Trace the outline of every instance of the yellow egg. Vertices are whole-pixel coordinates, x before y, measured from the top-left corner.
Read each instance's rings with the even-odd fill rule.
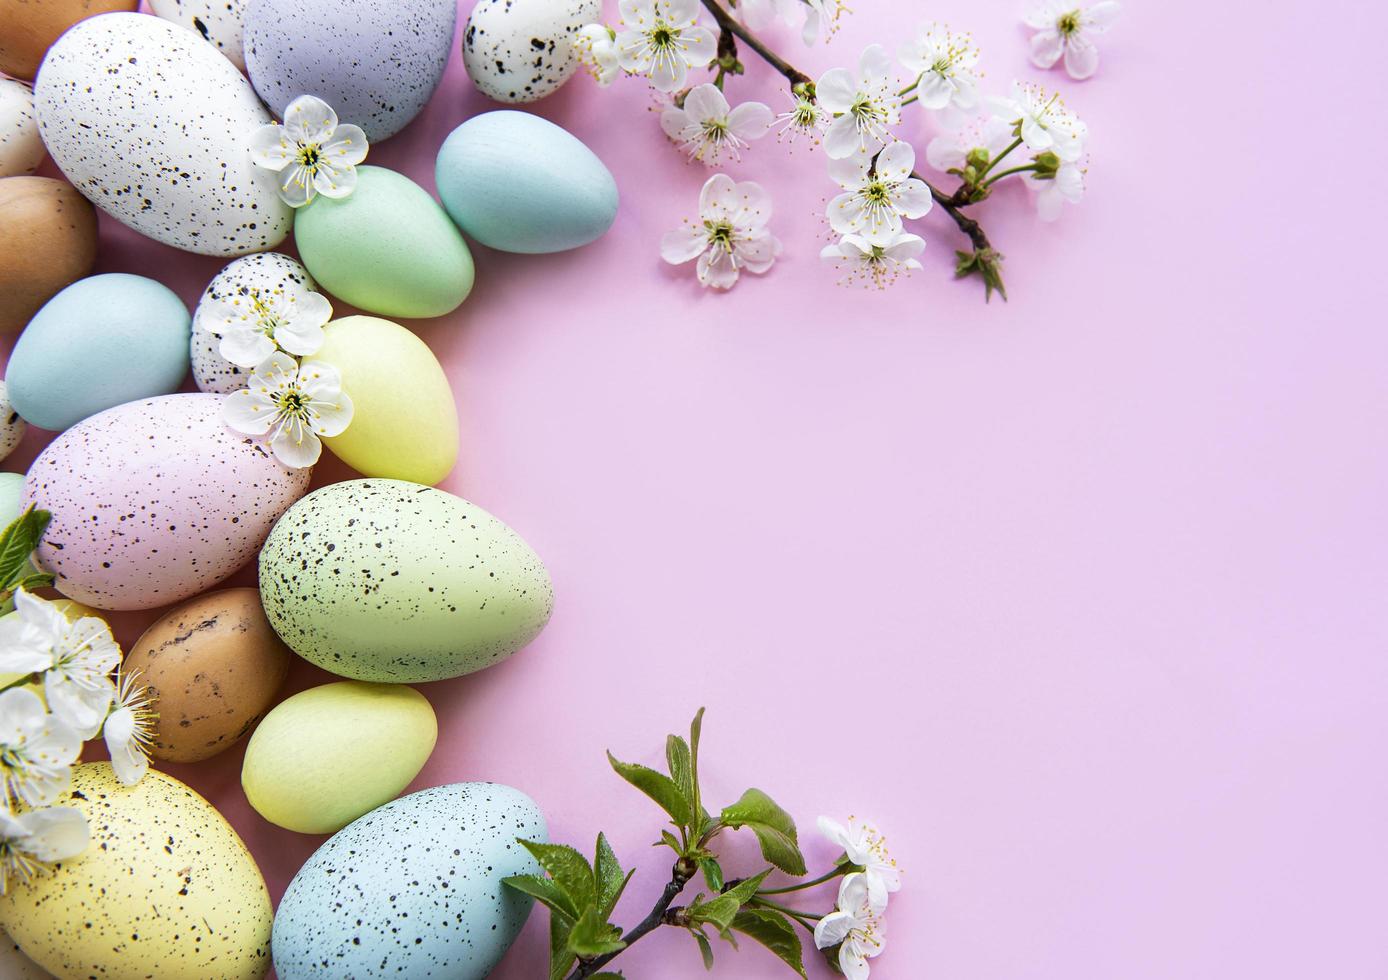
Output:
[[[259,869],[235,831],[207,801],[172,776],[152,770],[133,788],[120,785],[106,761],[75,766],[71,790],[57,801],[87,814],[92,840],[84,854],[11,889],[0,902],[0,924],[31,959],[61,980],[95,977],[111,980],[157,977],[161,980],[257,980],[268,971],[272,916],[270,898]]]
[[[448,475],[456,461],[458,449],[458,421],[452,390],[442,368],[426,344],[410,331],[392,321],[366,316],[349,316],[327,324],[323,347],[305,363],[326,362],[341,372],[343,389],[354,402],[354,416],[345,433],[323,440],[335,455],[364,476],[389,478],[434,485]]]
[[[331,833],[395,797],[414,779],[432,752],[437,736],[436,717],[428,701],[414,689],[401,685],[346,681],[323,685],[295,695],[274,708],[254,731],[243,760],[242,785],[250,804],[272,824],[303,833]]]

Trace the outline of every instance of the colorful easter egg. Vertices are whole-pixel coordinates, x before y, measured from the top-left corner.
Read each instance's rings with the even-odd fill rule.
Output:
[[[368,813],[333,836],[314,853],[291,881],[278,907],[273,930],[274,965],[280,980],[326,980],[329,976],[359,979],[438,976],[461,980],[483,980],[499,962],[527,920],[533,900],[501,883],[506,876],[540,873],[537,863],[516,839],[548,841],[546,822],[537,805],[521,791],[501,784],[473,782],[434,787],[401,798]]]
[[[257,727],[246,749],[241,778],[248,802],[272,824],[302,833],[332,833],[395,797],[406,788],[424,766],[435,745],[438,730],[434,711],[422,694],[404,685],[343,681],[312,688],[295,695],[275,707]]]
[[[169,395],[125,404],[92,416],[58,436],[35,461],[26,475],[24,501],[50,511],[54,517],[36,553],[38,565],[56,576],[56,588],[65,595],[103,610],[151,608],[187,599],[231,575],[255,555],[276,519],[306,491],[312,470],[282,467],[263,445],[224,426],[221,396],[194,393]]]
[[[188,371],[189,314],[181,299],[164,285],[141,276],[113,272],[80,280],[55,295],[33,318],[18,339],[7,366],[6,379],[13,406],[25,420],[46,430],[61,431],[100,411],[141,398],[172,393],[181,385]]]
[[[22,440],[26,430],[25,420],[14,410],[6,382],[0,380],[0,460],[6,459]]]
[[[97,223],[94,208],[68,183],[48,177],[22,177],[0,178],[0,264],[0,332],[20,330],[41,306],[61,289],[91,272],[96,257]]]
[[[337,0],[248,0],[244,18],[246,67],[257,92],[281,118],[290,101],[303,94],[316,95],[333,107],[342,122],[360,126],[372,143],[396,134],[418,114],[439,84],[451,50],[456,18],[455,0],[356,0],[347,14]]]
[[[52,975],[42,968],[26,955],[20,947],[7,935],[0,933],[0,976],[8,980],[51,980]]]
[[[139,0],[6,0],[0,3],[0,72],[19,79],[32,81],[47,50],[66,31],[81,19],[113,11],[135,11]]]
[[[508,252],[543,253],[560,251],[584,245],[603,235],[615,220],[619,196],[612,175],[592,151],[565,130],[537,116],[514,110],[498,110],[473,117],[454,130],[441,146],[436,163],[436,185],[447,212],[468,236],[487,246]]]
[[[12,79],[0,78],[0,177],[30,174],[37,168],[45,153],[36,121],[32,88],[26,83]]]
[[[288,294],[315,289],[314,283],[302,265],[291,257],[276,253],[258,253],[233,260],[213,279],[201,297],[193,316],[190,354],[194,380],[200,391],[225,394],[247,386],[250,372],[231,363],[219,353],[219,338],[206,329],[205,317],[209,309],[219,301],[242,297],[267,303],[267,315],[273,315],[279,301]]]
[[[429,193],[401,173],[373,166],[357,167],[358,183],[351,196],[340,199],[319,198],[296,213],[295,236],[302,261],[323,289],[362,310],[390,317],[418,318],[445,315],[462,303],[472,288],[474,277],[473,259],[460,233]]]
[[[41,134],[51,156],[74,186],[103,210],[140,233],[168,245],[200,254],[232,256],[275,247],[287,236],[292,226],[291,210],[279,198],[273,175],[255,168],[246,149],[254,131],[272,120],[237,68],[202,39],[159,18],[140,14],[116,13],[84,20],[58,40],[46,56],[34,89]]]
[[[291,653],[270,627],[261,607],[257,588],[234,588],[201,595],[174,608],[148,627],[127,655],[123,668],[148,689],[157,713],[149,754],[155,758],[176,762],[197,762],[222,752],[248,733],[269,710],[289,668]]]
[[[20,514],[22,510],[21,504],[23,489],[24,475],[20,473],[8,472],[0,472],[0,530],[12,523]]]
[[[438,680],[476,671],[505,659],[536,636],[548,621],[554,598],[548,573],[538,556],[514,530],[476,505],[443,491],[403,481],[372,479],[334,483],[307,496],[280,518],[260,554],[262,604],[275,630],[300,656],[340,676],[379,682],[417,682]]]
[[[70,790],[59,798],[58,805],[74,807],[87,816],[92,840],[82,856],[64,861],[0,898],[0,924],[35,963],[64,980],[92,977],[126,978],[157,977],[161,980],[257,980],[268,970],[272,911],[269,895],[259,869],[235,831],[206,800],[172,776],[152,770],[135,786],[120,785],[108,762],[76,765]]]
[[[601,20],[601,0],[478,0],[464,29],[462,53],[467,72],[478,89],[491,98],[504,103],[530,103],[549,95],[563,85],[579,66],[572,42],[584,25]]]
[[[239,69],[244,69],[243,42],[243,23],[246,0],[149,0],[149,6],[154,14],[197,33],[224,55]]]
[[[458,423],[452,389],[438,359],[421,339],[397,323],[373,317],[354,316],[332,321],[326,329],[324,345],[305,363],[322,362],[336,366],[342,377],[342,388],[353,401],[355,412],[350,426],[340,435],[323,439],[331,451],[361,474],[435,485],[452,470],[458,454]]]

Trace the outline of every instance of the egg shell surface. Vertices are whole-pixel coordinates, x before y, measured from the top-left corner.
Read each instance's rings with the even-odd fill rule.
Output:
[[[59,292],[34,316],[14,347],[5,374],[11,402],[25,420],[46,430],[61,431],[102,410],[142,398],[172,393],[180,386],[188,372],[189,314],[181,298],[153,279],[122,273],[110,273],[82,279]]]
[[[15,410],[8,393],[8,386],[4,381],[0,381],[0,460],[7,458],[22,440],[27,428],[25,421]],[[14,518],[10,517],[5,523]]]
[[[199,254],[233,256],[273,248],[290,233],[292,212],[278,197],[273,174],[255,168],[246,147],[256,129],[273,121],[246,80],[227,59],[196,35],[159,18],[143,14],[115,13],[87,19],[65,34],[46,55],[34,88],[40,131],[51,156],[75,187],[112,217],[158,242]]]
[[[50,511],[54,517],[35,555],[40,567],[57,575],[56,588],[65,595],[100,609],[142,609],[173,603],[194,596],[232,574],[255,556],[275,520],[307,491],[312,470],[282,467],[261,443],[228,429],[222,421],[222,397],[194,393],[169,395],[121,405],[89,418],[56,437],[35,461],[25,477],[24,502]]]
[[[8,980],[49,980],[53,976],[33,962],[8,935],[0,933],[0,976]]]
[[[243,42],[243,23],[246,0],[149,0],[149,7],[154,14],[199,35],[225,56],[239,69],[244,69]]]
[[[619,202],[616,184],[610,172],[585,144],[557,125],[532,114],[515,110],[499,110],[475,116],[456,128],[443,143],[436,160],[436,184],[447,213],[470,238],[498,250],[531,254],[562,251],[590,243],[603,235],[614,222]]]
[[[97,242],[97,221],[94,207],[67,182],[44,177],[19,176],[0,179],[0,269],[0,333],[21,330],[44,303],[63,288],[90,273],[95,263]]]
[[[392,321],[366,316],[350,316],[328,323],[323,346],[304,363],[329,363],[341,373],[343,389],[354,403],[353,421],[341,435],[323,439],[331,452],[365,476],[391,478],[432,485],[439,482],[453,469],[458,453],[458,426],[456,406],[447,376],[429,347],[413,333]]]
[[[312,204],[299,210],[295,219],[295,237],[302,261],[324,290],[363,310],[389,317],[422,318],[441,316],[458,307],[472,290],[475,273],[471,253],[457,228],[430,194],[406,176],[377,166],[357,167],[358,183],[352,194],[342,199],[317,198]]]
[[[41,162],[45,152],[36,121],[32,88],[27,83],[12,79],[0,78],[0,177],[31,174]]]
[[[402,481],[372,479],[343,482],[320,488],[292,507],[276,525],[260,554],[262,604],[274,628],[296,653],[332,673],[361,680],[388,682],[424,682],[472,673],[506,658],[537,636],[549,619],[554,599],[549,576],[541,560],[514,530],[476,505],[444,491]]]
[[[303,94],[316,95],[334,108],[341,122],[360,126],[371,143],[381,141],[397,133],[419,113],[438,86],[451,51],[457,12],[454,0],[354,0],[349,9],[337,0],[249,0],[246,6],[244,48],[248,74],[259,94],[281,119],[290,101]]]
[[[235,588],[204,594],[179,605],[150,625],[126,655],[125,672],[139,672],[139,683],[147,686],[157,712],[150,753],[153,758],[177,762],[197,762],[228,749],[251,730],[270,709],[288,671],[292,655],[271,628],[261,609],[258,588]]]
[[[411,977],[447,977],[451,980],[481,980],[491,972],[519,933],[530,912],[532,899],[502,884],[505,876],[540,873],[537,863],[515,839],[548,842],[546,823],[537,805],[521,791],[501,784],[472,782],[433,787],[398,799],[366,814],[330,838],[309,859],[288,886],[276,914],[273,941],[275,969],[280,980],[324,980]]]
[[[172,776],[152,770],[134,787],[121,786],[107,762],[81,763],[74,768],[71,788],[57,803],[77,808],[88,817],[92,843],[80,857],[62,862],[0,899],[0,925],[37,964],[63,980],[96,977],[124,980],[149,977],[172,980],[257,980],[269,969],[272,914],[270,898],[259,869],[235,831],[206,800]]]
[[[463,31],[462,56],[469,76],[480,91],[496,101],[515,104],[535,102],[557,90],[573,75],[579,65],[572,42],[583,25],[601,21],[601,0],[478,0]]]
[[[257,727],[247,747],[242,770],[242,786],[252,807],[272,824],[303,833],[331,833],[395,797],[406,788],[427,762],[437,739],[437,721],[430,703],[417,691],[404,685],[340,681],[302,691],[276,706]]]
[[[0,71],[17,79],[33,80],[46,51],[71,26],[83,18],[114,11],[135,11],[139,0],[6,0],[0,4]]]

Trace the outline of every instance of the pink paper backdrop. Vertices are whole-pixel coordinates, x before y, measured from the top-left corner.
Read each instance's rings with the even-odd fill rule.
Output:
[[[938,0],[927,13],[976,35],[991,85],[1019,76],[1057,85],[1092,128],[1090,197],[1055,226],[1038,225],[1016,187],[979,209],[1007,262],[1012,301],[984,306],[977,285],[947,278],[956,236],[940,214],[919,223],[929,242],[925,272],[885,294],[839,288],[817,257],[828,185],[821,159],[763,142],[732,172],[770,187],[786,252],[770,274],[714,296],[657,259],[659,235],[693,212],[704,170],[683,163],[661,136],[644,87],[632,80],[601,92],[585,77],[534,109],[584,138],[615,172],[624,200],[615,228],[599,243],[571,254],[528,258],[477,250],[478,288],[457,315],[414,325],[445,364],[461,407],[462,458],[444,487],[480,503],[519,529],[547,560],[559,598],[551,626],[527,651],[480,675],[424,687],[442,724],[439,746],[415,787],[480,778],[514,783],[542,803],[555,839],[588,847],[600,827],[641,871],[620,911],[627,923],[641,916],[666,874],[653,809],[609,772],[602,750],[653,763],[700,703],[708,706],[705,774],[715,801],[762,785],[799,818],[816,863],[834,856],[809,830],[819,812],[879,821],[907,873],[874,976],[998,980],[1025,978],[1381,978],[1388,974],[1382,919],[1388,876],[1384,589],[1385,416],[1382,250],[1384,129],[1369,66],[1381,67],[1384,16],[1375,4],[1130,2],[1089,83],[1030,69],[1014,4]],[[249,810],[239,789],[240,748],[199,767],[169,767],[221,807],[254,850],[276,897],[319,840],[274,829]],[[468,84],[457,55],[430,107],[405,133],[370,154],[431,188],[434,151],[454,125],[489,106]],[[103,221],[101,268],[154,275],[193,303],[221,262],[173,253]],[[889,0],[861,5],[832,44],[803,52],[789,30],[778,37],[810,73],[853,61],[867,41],[899,39],[920,5]],[[694,943],[670,930],[619,960],[634,977],[703,977]],[[545,917],[535,914],[498,976],[542,976]],[[788,976],[767,953],[720,954],[719,977]],[[775,80],[757,65],[731,91],[777,103]],[[46,440],[35,432],[7,466],[23,468]],[[927,124],[912,111],[902,129],[923,149]],[[327,678],[299,664],[292,690]],[[152,616],[122,617],[127,642]],[[351,475],[332,463],[319,483]]]

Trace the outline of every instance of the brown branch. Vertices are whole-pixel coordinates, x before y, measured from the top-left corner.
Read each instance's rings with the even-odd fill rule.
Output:
[[[666,913],[672,903],[695,873],[692,863],[682,858],[675,863],[670,881],[666,884],[660,897],[648,915],[622,937],[625,949],[666,922]],[[595,973],[619,954],[621,950],[578,963],[579,964],[566,980],[583,980]]]

